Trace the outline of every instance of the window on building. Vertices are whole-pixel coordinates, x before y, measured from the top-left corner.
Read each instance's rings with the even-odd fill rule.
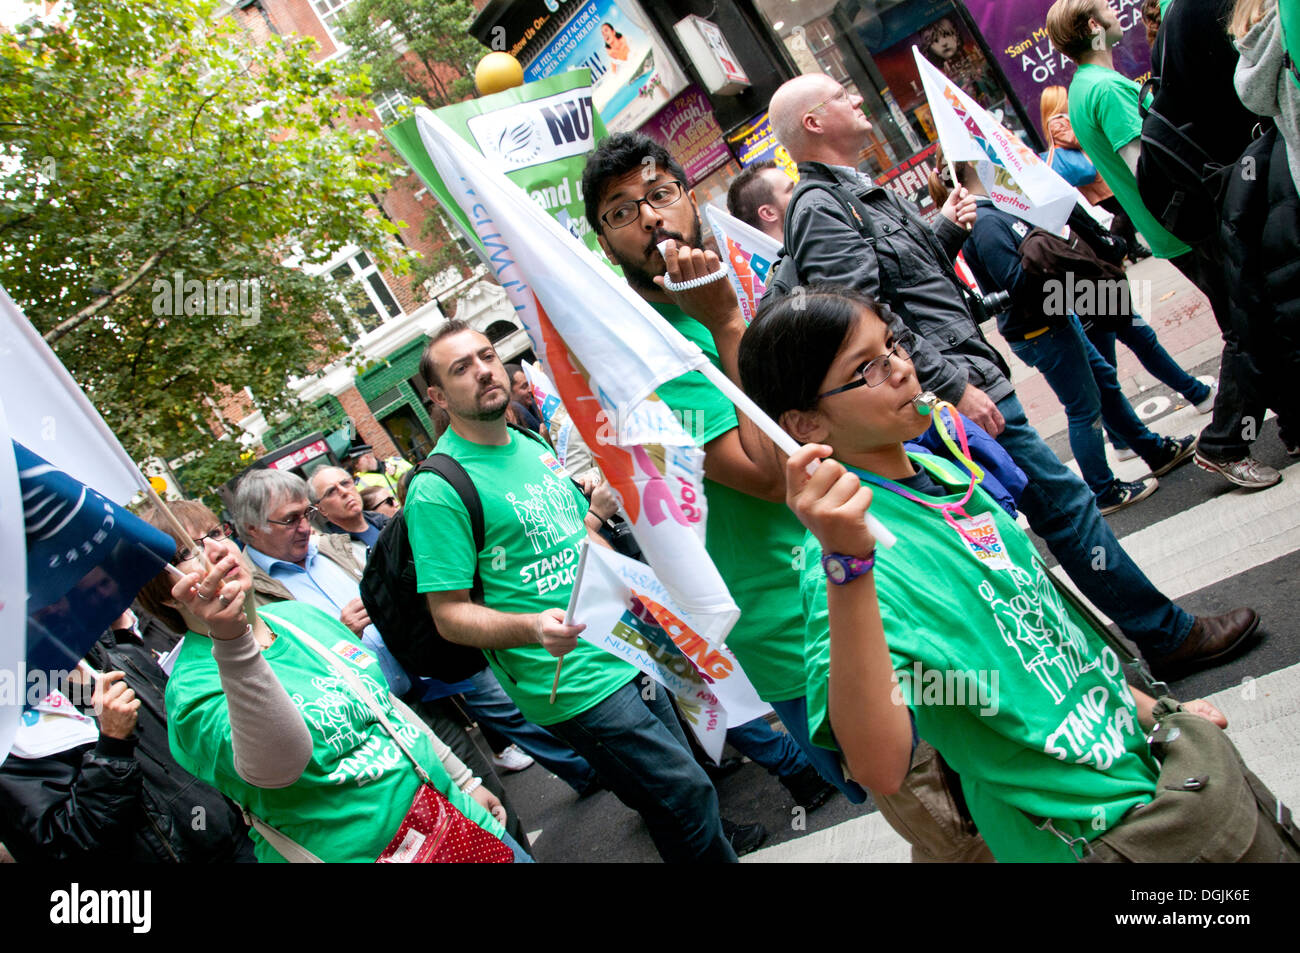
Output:
[[[385,322],[402,314],[401,309],[372,259],[363,251],[358,250],[355,254],[330,268],[328,273],[331,278],[342,285],[346,285],[345,297],[353,313],[352,327],[342,329],[344,338],[351,342],[364,333],[372,331]]]
[[[439,218],[446,232],[456,244],[460,251],[468,258],[473,259],[475,254],[473,246],[471,242],[464,234],[461,229],[448,221],[444,215],[439,212]]]
[[[379,93],[372,97],[379,118],[382,125],[386,126],[396,122],[399,117],[399,110],[410,102],[410,97],[400,91],[388,91],[390,92]]]
[[[1014,103],[987,57],[984,44],[964,5],[951,0],[843,0],[793,5],[785,0],[754,0],[757,9],[801,73],[824,73],[864,100],[862,108],[872,121],[873,132],[859,155],[858,169],[912,200],[927,217],[939,214],[923,186],[931,165],[937,134],[912,51],[913,47],[1016,134],[1025,137]]]
[[[494,322],[487,327],[485,331],[485,335],[489,340],[494,345],[519,330],[517,326],[510,321],[502,320]]]
[[[312,4],[318,16],[333,38],[337,36],[337,20],[342,11],[352,0],[312,0]]]

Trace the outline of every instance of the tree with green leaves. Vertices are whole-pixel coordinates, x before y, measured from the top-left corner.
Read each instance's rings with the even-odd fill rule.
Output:
[[[467,31],[476,13],[468,0],[354,0],[339,14],[340,35],[349,48],[349,59],[368,68],[376,93],[398,92],[433,109],[460,101],[473,93],[473,67],[486,51]]]
[[[221,398],[248,387],[268,420],[300,408],[287,382],[347,350],[339,329],[352,319],[346,290],[316,270],[351,245],[362,247],[380,266],[404,273],[409,263],[377,201],[399,169],[379,159],[379,136],[348,124],[348,119],[369,114],[371,88],[364,71],[313,61],[314,40],[276,36],[254,44],[231,15],[213,21],[213,0],[69,0],[59,22],[30,22],[0,39],[0,281],[51,345],[135,458],[171,458],[199,451],[200,493],[238,471],[240,448],[236,440],[213,440],[212,420],[237,428],[222,415]]]
[[[464,100],[474,93],[473,67],[487,51],[468,32],[476,11],[467,0],[354,0],[339,15],[338,26],[350,60],[368,71],[376,94],[399,93],[413,104],[436,108]],[[438,278],[449,267],[467,276],[475,263],[463,253],[438,217],[430,214],[422,224],[421,237],[430,241],[435,250],[413,264],[412,276],[418,284]]]

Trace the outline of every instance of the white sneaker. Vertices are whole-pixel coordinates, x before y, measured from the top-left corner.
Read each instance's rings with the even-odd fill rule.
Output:
[[[510,772],[516,772],[526,769],[534,764],[534,759],[521,750],[517,745],[512,744],[501,752],[494,755],[492,760],[495,768]]]
[[[1194,404],[1194,408],[1198,413],[1203,414],[1209,413],[1213,410],[1214,402],[1218,393],[1218,381],[1211,383],[1211,390],[1207,397],[1203,400]]]
[[[1121,462],[1133,459],[1139,455],[1131,447],[1125,447],[1127,448],[1115,450],[1116,460]]]

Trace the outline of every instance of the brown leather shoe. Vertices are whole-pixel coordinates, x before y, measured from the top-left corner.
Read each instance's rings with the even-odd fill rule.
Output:
[[[1153,673],[1165,681],[1183,676],[1196,669],[1222,663],[1245,646],[1246,641],[1257,629],[1260,617],[1251,608],[1238,608],[1222,615],[1210,617],[1197,617],[1191,630],[1181,646],[1169,654],[1150,658]]]

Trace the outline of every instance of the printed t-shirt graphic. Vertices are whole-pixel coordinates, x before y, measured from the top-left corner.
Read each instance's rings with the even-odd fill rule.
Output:
[[[510,429],[508,446],[487,446],[469,442],[448,428],[434,450],[450,455],[466,469],[478,490],[484,511],[485,547],[475,554],[469,514],[449,483],[435,474],[421,475],[411,487],[404,510],[421,593],[471,589],[476,562],[483,582],[485,606],[504,613],[533,613],[567,606],[577,570],[580,543],[587,535],[584,519],[588,503],[570,480],[554,473],[543,459],[552,455],[539,443]],[[554,724],[580,714],[611,695],[638,674],[636,668],[582,639],[566,657],[554,706],[548,703],[557,660],[539,644],[485,653],[504,688],[528,720],[540,725]]]
[[[726,640],[763,701],[784,701],[801,697],[806,689],[801,634],[804,623],[798,593],[798,562],[805,530],[785,504],[767,502],[705,478],[704,485],[708,505],[706,548],[742,613]],[[684,428],[700,448],[738,426],[734,405],[697,370],[660,386],[657,393],[679,418]],[[722,368],[710,331],[675,305],[655,304],[651,306],[689,340],[698,345],[715,366]]]
[[[374,862],[397,831],[420,782],[411,764],[369,708],[316,651],[300,643],[280,619],[309,633],[357,674],[442,793],[470,819],[499,837],[503,828],[480,805],[455,787],[424,733],[401,716],[392,705],[376,660],[341,622],[316,607],[304,603],[284,602],[261,608],[261,617],[279,637],[262,653],[311,730],[314,753],[300,779],[285,789],[264,789],[249,784],[235,771],[229,713],[209,637],[187,635],[166,691],[169,742],[178,763],[328,862]],[[259,862],[282,862],[283,858],[254,830],[250,830]]]
[[[1071,861],[1071,850],[1052,833],[1038,830],[1029,816],[1048,818],[1067,836],[1091,839],[1117,823],[1128,810],[1153,798],[1157,776],[1118,657],[1056,591],[1025,532],[980,488],[964,508],[971,517],[991,513],[1011,567],[1000,570],[977,558],[937,512],[874,486],[872,511],[898,535],[896,547],[877,551],[874,571],[884,630],[904,701],[913,709],[919,735],[936,747],[959,775],[971,814],[998,861]],[[835,748],[828,712],[829,623],[820,544],[808,533],[802,584],[803,606],[807,614],[808,714],[813,741],[824,747]],[[964,494],[968,479],[935,457],[911,455],[954,493],[935,501],[956,501]]]

